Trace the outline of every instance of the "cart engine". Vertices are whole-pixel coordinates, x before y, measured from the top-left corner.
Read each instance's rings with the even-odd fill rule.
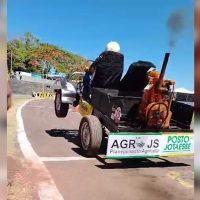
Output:
[[[166,53],[164,59],[161,71],[160,73],[157,71],[153,71],[147,72],[148,77],[149,81],[149,88],[144,91],[139,109],[139,114],[143,124],[148,128],[154,128],[158,129],[163,128],[168,128],[170,124],[172,113],[170,110],[172,99],[173,101],[173,97],[174,87],[175,81],[171,80],[164,80],[164,76],[168,61],[170,53]]]

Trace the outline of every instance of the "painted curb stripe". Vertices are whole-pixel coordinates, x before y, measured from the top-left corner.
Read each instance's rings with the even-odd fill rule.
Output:
[[[43,176],[42,177],[44,181],[40,181],[38,184],[38,194],[40,199],[43,200],[64,200],[63,196],[61,195],[56,186],[49,172],[44,164],[39,158],[39,157],[33,149],[30,143],[27,138],[22,117],[22,110],[26,104],[33,100],[29,100],[18,108],[17,111],[16,115],[18,127],[17,130],[17,137],[20,148],[26,160],[30,162],[30,166],[34,169],[41,171],[42,171]],[[40,178],[40,174],[35,174],[38,175],[39,179]]]

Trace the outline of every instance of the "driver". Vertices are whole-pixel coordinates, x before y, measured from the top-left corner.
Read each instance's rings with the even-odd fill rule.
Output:
[[[116,42],[112,41],[107,44],[105,49],[99,56],[92,64],[96,69],[94,79],[93,77],[92,87],[101,88],[103,88],[118,89],[120,81],[123,71],[124,56],[120,52],[120,45]]]

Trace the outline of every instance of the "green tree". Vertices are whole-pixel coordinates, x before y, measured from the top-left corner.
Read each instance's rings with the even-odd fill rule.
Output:
[[[83,71],[86,64],[87,63],[85,59],[81,57],[68,52],[63,50],[59,48],[54,45],[46,44],[42,44],[34,51],[30,60],[30,64],[36,67],[42,67],[41,64],[42,63],[47,62],[49,65],[54,66],[57,72],[63,72],[67,74],[70,74],[75,71]],[[85,64],[83,67],[83,63]]]
[[[9,72],[11,69],[11,63],[12,65],[12,69],[13,71],[22,70],[24,71],[25,69],[25,51],[24,46],[22,42],[22,41],[16,39],[8,43],[7,48],[8,56],[7,58],[8,62],[8,66]],[[12,58],[12,64],[11,61],[11,56]]]
[[[8,70],[11,71],[11,62],[12,64],[12,71],[21,71],[32,72],[43,73],[45,68],[45,74],[48,72],[48,66],[53,66],[59,72],[63,72],[69,75],[75,71],[82,71],[90,64],[82,57],[69,52],[62,49],[54,45],[40,42],[39,39],[34,36],[29,31],[19,38],[9,41],[7,45],[8,52],[7,53],[8,66]],[[12,56],[12,62],[10,61]],[[45,67],[46,65],[46,70]]]
[[[37,71],[37,69],[33,69],[32,66],[29,65],[30,58],[32,53],[33,53],[34,49],[38,48],[40,44],[39,40],[30,33],[28,32],[23,35],[23,37],[9,41],[7,45],[7,56],[8,70],[11,71],[11,63],[12,65],[12,70],[15,71],[26,71],[28,72],[33,71]],[[12,62],[11,60],[12,57]]]

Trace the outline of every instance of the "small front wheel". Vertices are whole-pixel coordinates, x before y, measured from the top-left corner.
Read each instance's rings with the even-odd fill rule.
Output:
[[[83,117],[80,123],[79,130],[79,135],[81,143],[81,145],[86,155],[90,157],[95,157],[97,154],[100,148],[102,140],[102,127],[100,122],[98,118],[92,115],[88,115],[88,116]]]
[[[62,118],[66,117],[69,109],[69,104],[65,103],[62,103],[61,98],[61,91],[57,91],[56,94],[55,98],[55,102],[53,103],[55,103],[54,108],[55,106],[55,113],[58,118]]]

